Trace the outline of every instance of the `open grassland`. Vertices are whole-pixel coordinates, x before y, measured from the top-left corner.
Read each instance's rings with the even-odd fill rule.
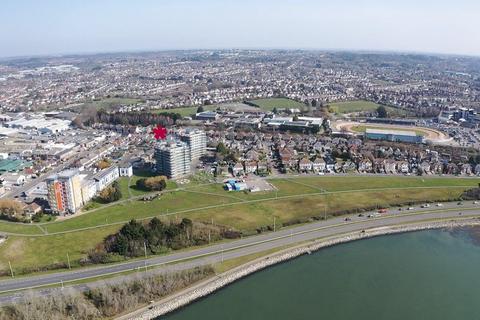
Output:
[[[67,266],[68,264],[67,253],[70,260],[72,268],[78,266],[81,258],[85,257],[87,252],[92,249],[104,239],[106,235],[113,234],[118,230],[120,226],[112,226],[103,228],[67,234],[53,235],[46,237],[34,237],[36,238],[10,236],[6,245],[0,246],[0,271],[8,270],[8,262],[10,261],[16,274],[26,273],[33,271],[39,271],[46,267],[60,264]]]
[[[290,108],[297,108],[301,110],[305,108],[305,104],[286,98],[267,98],[265,99],[260,99],[249,101],[248,102],[253,104],[265,111],[271,111],[275,108],[279,109]]]
[[[340,102],[331,103],[328,105],[331,111],[332,112],[341,114],[344,113],[348,113],[368,111],[375,111],[380,105],[372,102],[360,100],[356,101],[352,101]]]
[[[354,101],[350,101],[330,103],[328,106],[331,112],[338,114],[345,114],[357,112],[371,112],[375,111],[381,105],[379,104],[368,101],[362,100],[358,100]],[[387,113],[391,116],[395,117],[399,117],[407,115],[406,111],[401,109],[385,106]]]
[[[323,177],[288,177],[268,180],[278,189],[272,192],[249,193],[224,191],[221,184],[193,184],[181,190],[171,190],[164,193],[158,199],[148,202],[131,199],[115,205],[97,209],[67,220],[33,225],[0,222],[0,231],[20,234],[11,236],[0,248],[0,270],[4,271],[10,260],[18,268],[36,268],[64,261],[68,251],[74,265],[105,237],[115,232],[129,219],[148,219],[154,216],[159,216],[165,220],[179,219],[186,217],[196,221],[211,222],[232,227],[247,234],[256,233],[255,229],[271,227],[275,216],[278,226],[304,222],[332,215],[416,202],[433,201],[444,201],[456,199],[467,189],[478,186],[480,179],[470,178],[446,178],[351,176]]]
[[[74,108],[82,110],[88,108],[92,108],[92,107],[98,110],[103,109],[107,110],[109,109],[117,106],[130,105],[136,104],[144,102],[144,101],[140,99],[128,98],[103,98],[105,99],[96,100],[89,102],[87,102],[83,104],[76,107]]]

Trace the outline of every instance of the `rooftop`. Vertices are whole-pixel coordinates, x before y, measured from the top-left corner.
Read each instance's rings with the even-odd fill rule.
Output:
[[[367,133],[374,134],[394,135],[401,136],[417,136],[417,135],[414,131],[400,130],[395,130],[377,129],[367,128],[365,132]]]

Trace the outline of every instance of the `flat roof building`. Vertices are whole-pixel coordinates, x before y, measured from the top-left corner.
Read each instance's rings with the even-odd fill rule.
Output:
[[[417,134],[413,131],[395,130],[391,130],[377,129],[367,128],[365,132],[365,138],[373,140],[382,140],[396,142],[419,143],[423,143],[423,137]]]

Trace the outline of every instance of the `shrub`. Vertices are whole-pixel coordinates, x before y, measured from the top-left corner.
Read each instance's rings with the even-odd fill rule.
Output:
[[[167,185],[166,182],[167,178],[164,176],[155,176],[157,177],[144,178],[137,180],[136,185],[137,189],[145,190],[150,191],[161,191],[165,189]]]

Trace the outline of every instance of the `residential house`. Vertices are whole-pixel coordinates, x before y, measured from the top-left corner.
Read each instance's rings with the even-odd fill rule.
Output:
[[[311,161],[305,158],[303,158],[298,162],[299,171],[305,172],[313,170],[312,169],[312,165],[313,165]]]
[[[326,163],[325,162],[322,158],[318,157],[313,161],[312,166],[313,171],[318,172],[325,172],[326,167]]]
[[[232,167],[232,174],[235,176],[243,175],[244,174],[244,170],[243,165],[239,162]]]
[[[251,173],[255,173],[257,170],[257,163],[253,161],[248,161],[246,162],[245,163],[245,173],[247,174]]]

